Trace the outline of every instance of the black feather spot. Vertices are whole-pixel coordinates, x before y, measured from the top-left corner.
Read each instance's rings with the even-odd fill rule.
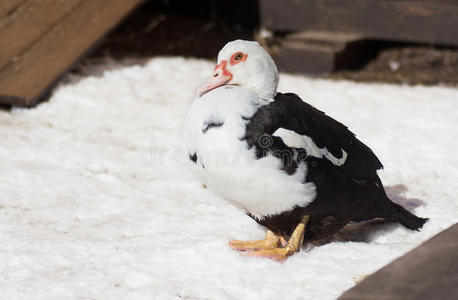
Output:
[[[224,122],[220,121],[207,121],[206,123],[205,121],[202,131],[205,135],[207,131],[213,128],[217,128],[223,126],[224,124]]]

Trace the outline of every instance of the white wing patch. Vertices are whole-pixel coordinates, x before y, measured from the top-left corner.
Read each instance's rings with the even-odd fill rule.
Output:
[[[281,138],[285,144],[289,147],[302,148],[306,149],[308,156],[312,156],[320,158],[325,157],[336,166],[340,166],[344,164],[347,158],[347,152],[341,148],[342,153],[342,157],[339,159],[334,156],[330,153],[326,147],[319,148],[311,138],[307,136],[301,135],[291,130],[280,128],[273,133],[273,135]]]
[[[347,158],[347,152],[342,149],[341,148],[342,153],[342,157],[339,159],[334,156],[328,151],[326,147],[320,149],[321,153],[330,161],[335,165],[338,166],[340,166],[344,164]]]

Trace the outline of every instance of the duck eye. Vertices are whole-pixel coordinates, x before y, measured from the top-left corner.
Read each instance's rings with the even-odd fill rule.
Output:
[[[236,52],[231,56],[230,63],[232,65],[234,65],[241,62],[245,61],[247,58],[247,54],[245,54],[241,52]]]

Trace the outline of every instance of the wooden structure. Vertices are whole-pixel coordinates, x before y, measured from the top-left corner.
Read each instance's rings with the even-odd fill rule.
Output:
[[[26,106],[32,106],[43,97],[56,82],[58,78],[101,39],[109,30],[113,28],[131,11],[144,0],[1,0],[0,5],[0,104],[10,104]]]
[[[452,0],[303,0],[287,0],[283,1],[269,0],[259,0],[261,26],[275,32],[289,33],[282,42],[278,55],[280,69],[284,71],[317,74],[332,71],[339,65],[351,65],[351,60],[358,60],[362,52],[356,51],[355,42],[363,40],[380,40],[454,46],[458,46],[458,1]]]
[[[365,279],[359,284],[342,295],[338,300],[411,300],[429,300],[433,299],[450,300],[458,299],[458,223],[432,238],[413,250],[377,272]]]

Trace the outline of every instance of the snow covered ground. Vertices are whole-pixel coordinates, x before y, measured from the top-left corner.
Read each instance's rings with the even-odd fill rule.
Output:
[[[431,219],[421,232],[413,232],[396,225],[374,226],[364,232],[363,242],[357,242],[358,236],[338,238],[320,247],[309,247],[282,263],[260,258],[246,257],[228,247],[228,239],[255,239],[263,237],[264,229],[201,185],[186,168],[187,158],[181,151],[181,122],[196,88],[212,72],[213,62],[179,58],[155,58],[142,64],[109,62],[86,68],[87,76],[67,76],[66,83],[57,88],[50,100],[35,108],[0,111],[0,262],[0,299],[242,299],[334,299],[361,279],[458,221],[457,181],[458,153],[458,89],[443,87],[415,87],[328,81],[281,74],[279,91],[297,92],[302,98],[346,124],[379,156],[386,169],[379,173],[386,186],[402,185],[408,187],[403,197],[419,199],[415,214]]]

